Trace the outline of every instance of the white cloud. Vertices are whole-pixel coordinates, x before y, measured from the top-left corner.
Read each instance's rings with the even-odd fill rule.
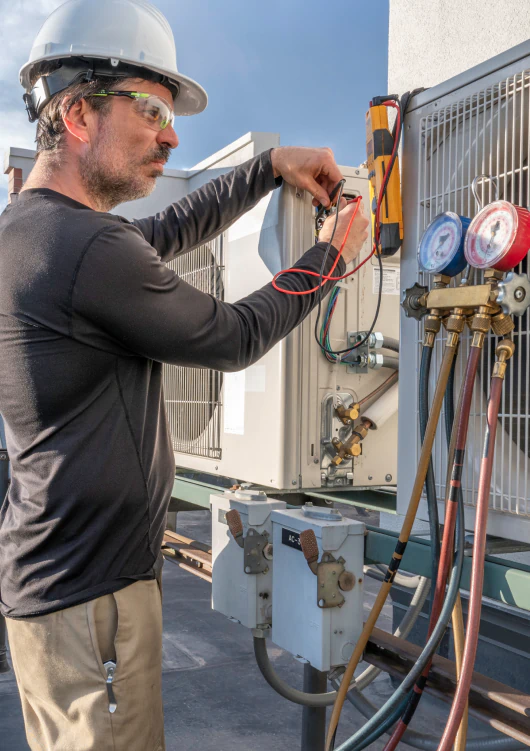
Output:
[[[2,94],[2,101],[0,109],[0,157],[2,166],[5,152],[10,146],[34,148],[35,125],[29,124],[22,99],[23,91],[18,78],[19,70],[28,58],[33,41],[44,21],[52,11],[62,4],[64,0],[0,0],[0,82]],[[0,211],[5,204],[7,197],[7,177],[2,174],[0,178]]]

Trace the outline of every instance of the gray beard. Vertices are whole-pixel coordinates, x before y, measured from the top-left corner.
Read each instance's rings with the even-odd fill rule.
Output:
[[[93,157],[91,153],[89,153],[80,159],[79,166],[80,176],[86,191],[90,196],[94,204],[98,206],[99,210],[107,212],[120,204],[149,196],[154,191],[155,181],[151,183],[113,173],[107,169]],[[153,178],[161,173],[155,172]]]

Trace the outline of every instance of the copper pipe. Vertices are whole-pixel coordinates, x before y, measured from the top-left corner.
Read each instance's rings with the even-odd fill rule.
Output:
[[[373,391],[361,399],[358,404],[360,407],[379,396],[380,396],[388,391],[394,383],[398,381],[399,373],[396,371],[390,376],[379,386]]]
[[[487,413],[487,424],[480,470],[477,500],[474,542],[467,627],[461,675],[456,691],[448,721],[437,751],[451,751],[465,708],[470,689],[479,636],[484,574],[484,560],[486,552],[486,537],[496,434],[503,382],[506,368],[506,361],[513,354],[514,346],[510,340],[503,340],[497,346],[496,354],[498,358],[493,371]]]
[[[396,548],[388,568],[386,576],[344,673],[331,716],[326,741],[326,751],[331,751],[341,712],[356,668],[361,658],[371,633],[383,608],[404,553],[412,530],[420,500],[431,456],[432,448],[448,379],[458,343],[458,333],[453,333],[448,336],[424,439],[420,455],[416,476],[407,511]]]

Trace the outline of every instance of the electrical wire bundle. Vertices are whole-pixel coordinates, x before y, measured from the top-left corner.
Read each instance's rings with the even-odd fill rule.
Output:
[[[340,358],[332,352],[329,336],[331,321],[336,308],[341,289],[338,285],[335,286],[330,295],[328,306],[325,313],[319,337],[319,343],[324,355],[328,361],[333,363],[340,362]]]
[[[392,170],[397,158],[403,125],[403,119],[400,105],[396,101],[389,99],[383,103],[395,109],[397,114],[394,130],[394,142],[392,154],[387,168],[376,204],[373,248],[369,255],[351,271],[342,276],[332,276],[341,256],[354,220],[360,207],[361,196],[351,199],[358,203],[352,215],[338,253],[329,274],[325,275],[324,271],[337,229],[340,203],[344,190],[345,180],[342,180],[338,192],[336,204],[335,222],[331,237],[327,244],[319,273],[307,270],[294,268],[283,270],[277,273],[271,282],[276,290],[285,294],[300,295],[318,293],[318,311],[314,331],[315,340],[327,358],[331,363],[341,359],[341,355],[349,354],[366,343],[374,330],[377,322],[381,306],[383,279],[383,268],[381,254],[377,252],[380,242],[380,225],[379,216]],[[319,330],[322,311],[323,288],[325,283],[332,281],[337,282],[350,277],[369,261],[375,254],[379,265],[379,279],[378,300],[373,321],[368,331],[363,338],[351,347],[340,350],[333,350],[330,345],[329,338],[329,323],[333,313],[328,305],[327,321],[324,322],[324,330],[328,322],[326,333]],[[287,290],[278,285],[278,278],[287,273],[297,273],[318,277],[318,284],[310,290],[298,291]],[[332,294],[333,298],[332,303],[336,304],[339,292],[334,291],[341,288],[335,287]]]

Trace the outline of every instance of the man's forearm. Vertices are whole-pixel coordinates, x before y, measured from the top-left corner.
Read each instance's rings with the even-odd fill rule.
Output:
[[[157,251],[162,260],[167,262],[180,253],[188,251],[207,242],[225,230],[242,215],[253,207],[266,195],[278,185],[271,162],[271,151],[266,151],[225,174],[215,178],[170,206],[155,216],[132,222]]]

